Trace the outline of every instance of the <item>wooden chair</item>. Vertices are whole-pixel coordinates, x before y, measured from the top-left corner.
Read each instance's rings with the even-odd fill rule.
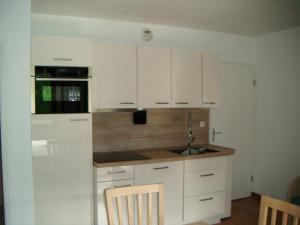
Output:
[[[133,196],[134,200],[137,196],[138,225],[143,225],[143,208],[142,195],[147,193],[148,201],[148,210],[147,214],[148,221],[148,225],[153,225],[153,211],[152,213],[153,207],[153,193],[158,193],[158,225],[164,225],[164,188],[163,184],[152,184],[150,185],[133,186],[114,188],[105,190],[105,193],[107,209],[108,221],[109,225],[114,225],[116,224],[114,220],[115,214],[115,209],[112,203],[116,200],[117,207],[116,208],[118,217],[119,225],[124,225],[124,220],[123,216],[124,210],[122,206],[122,198],[126,197],[128,216],[127,214],[128,221],[128,225],[134,225],[134,208],[131,199]],[[188,225],[209,225],[203,222],[198,222]]]
[[[300,207],[297,206],[289,203],[266,196],[262,196],[261,201],[259,220],[259,225],[265,225],[267,224],[268,214],[269,209],[271,209],[271,225],[275,225],[277,220],[278,211],[282,212],[282,219],[280,224],[285,225],[290,224],[294,225],[298,225],[300,221],[299,219],[300,217]]]
[[[124,220],[123,215],[124,212],[128,211],[128,225],[134,225],[134,206],[132,202],[132,198],[135,199],[137,198],[138,223],[138,225],[143,225],[143,202],[142,200],[143,194],[147,194],[148,201],[147,219],[148,217],[148,225],[153,225],[153,193],[158,193],[158,225],[164,225],[164,188],[163,184],[151,184],[149,185],[133,186],[108,189],[105,192],[107,208],[108,221],[109,225],[114,225],[116,224],[114,220],[115,214],[115,210],[113,202],[116,202],[116,209],[118,216],[119,225],[124,225]],[[127,207],[126,211],[122,207],[122,200],[125,197],[127,203]]]

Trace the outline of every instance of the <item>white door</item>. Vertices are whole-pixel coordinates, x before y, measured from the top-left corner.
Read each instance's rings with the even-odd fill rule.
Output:
[[[251,177],[253,169],[253,164],[255,149],[254,137],[255,121],[255,88],[253,81],[255,78],[255,67],[251,65],[241,64],[222,64],[222,69],[220,87],[220,106],[211,109],[211,120],[210,143],[220,145],[232,147],[236,150],[233,160],[233,181],[232,198],[236,199],[249,196],[251,192]],[[212,132],[214,128],[217,133],[221,133],[215,135],[215,139],[214,142]]]

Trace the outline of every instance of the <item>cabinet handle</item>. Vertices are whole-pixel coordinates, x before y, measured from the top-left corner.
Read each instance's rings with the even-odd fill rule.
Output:
[[[206,174],[200,175],[200,177],[204,177],[213,176],[215,174],[211,173],[210,174]]]
[[[156,104],[160,105],[169,104],[169,102],[156,102]]]
[[[127,172],[123,170],[124,171],[108,171],[107,174],[121,174]]]
[[[128,184],[124,185],[116,185],[112,187],[115,188],[127,187],[131,186],[131,184]]]
[[[53,61],[72,61],[72,58],[55,58],[57,57],[53,58]]]
[[[185,105],[189,104],[189,102],[175,102],[176,104]]]
[[[132,102],[120,102],[120,104],[127,105],[132,105],[136,103]]]
[[[203,104],[212,105],[217,104],[214,102],[203,102]]]
[[[153,170],[157,170],[168,169],[169,167],[170,166],[166,166],[162,167],[157,167],[153,168]]]
[[[74,119],[70,119],[68,120],[72,122],[81,121],[88,121],[88,119],[86,118],[72,118]]]
[[[213,200],[213,197],[209,197],[211,198],[200,199],[199,201],[203,201],[201,202],[206,201]]]

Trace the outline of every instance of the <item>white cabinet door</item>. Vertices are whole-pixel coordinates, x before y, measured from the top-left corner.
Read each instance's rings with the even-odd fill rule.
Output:
[[[202,68],[201,64],[202,54],[201,52],[195,52],[190,50],[178,49],[172,49],[172,106],[181,108],[184,107],[201,107],[202,87]]]
[[[128,179],[124,180],[114,180],[103,182],[97,182],[94,191],[95,189],[95,225],[108,225],[107,216],[106,204],[104,194],[105,189],[110,188],[114,188],[128,186],[134,185],[134,180],[132,179]],[[116,219],[115,217],[115,221],[118,221],[117,217]],[[123,221],[126,221],[125,217]],[[120,224],[116,223],[116,225]],[[123,225],[127,225],[126,223]],[[124,209],[126,208],[125,206]]]
[[[165,225],[171,225],[182,224],[183,200],[183,161],[178,161],[176,162],[171,162],[150,164],[140,165],[135,165],[135,184],[138,185],[144,184],[163,183],[165,190]]]
[[[93,45],[93,94],[93,108],[137,108],[137,64],[136,47],[134,46],[111,45],[95,43]]]
[[[92,66],[92,44],[90,39],[84,38],[63,37],[47,36],[32,36],[32,65],[59,66],[77,66],[88,67]]]
[[[171,107],[171,49],[167,48],[140,47],[138,48],[138,97],[139,95],[138,104],[138,108],[167,108]]]
[[[93,189],[92,182],[92,155],[91,114],[61,114],[59,115],[32,115],[32,149],[33,169],[34,191],[36,224],[43,225],[72,225],[76,224],[89,225],[93,225],[93,220],[92,193]]]
[[[202,59],[203,65],[202,63],[203,69],[203,107],[208,107],[217,106],[219,103],[219,90],[220,86],[221,66],[221,61],[219,55],[218,55],[214,53],[203,53]]]

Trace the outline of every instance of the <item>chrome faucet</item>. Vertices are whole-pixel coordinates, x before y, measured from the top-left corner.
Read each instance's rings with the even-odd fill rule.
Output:
[[[187,142],[187,146],[188,154],[190,155],[192,154],[191,149],[191,144],[194,142],[195,138],[192,133],[192,112],[189,112],[188,115],[188,131]]]

